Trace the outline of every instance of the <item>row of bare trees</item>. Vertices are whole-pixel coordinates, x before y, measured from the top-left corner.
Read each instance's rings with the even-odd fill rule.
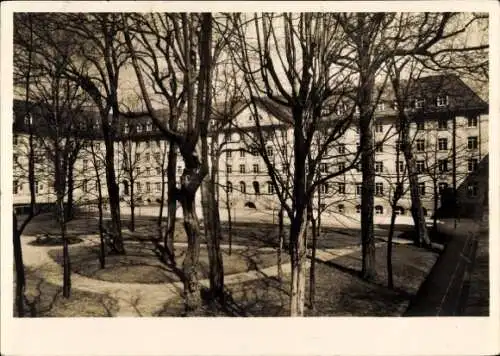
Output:
[[[167,225],[164,233],[164,261],[175,264],[173,244],[177,203],[181,205],[189,249],[182,264],[186,310],[195,310],[200,303],[197,269],[199,255],[201,228],[196,211],[196,194],[201,190],[204,227],[210,263],[210,292],[212,300],[224,301],[225,296],[218,197],[218,157],[225,148],[209,135],[212,130],[233,125],[234,105],[224,109],[222,115],[214,115],[214,103],[222,97],[227,102],[243,101],[251,110],[255,132],[244,139],[262,158],[280,206],[280,229],[279,236],[283,236],[283,214],[290,220],[289,242],[292,270],[290,309],[293,316],[304,314],[308,225],[313,224],[313,242],[317,239],[318,222],[313,218],[312,207],[321,203],[312,201],[322,185],[350,170],[360,161],[362,173],[361,217],[362,275],[369,280],[375,277],[375,244],[373,222],[375,167],[374,111],[383,92],[390,88],[395,96],[403,155],[405,160],[412,201],[412,211],[419,244],[430,245],[418,191],[418,179],[410,143],[409,125],[413,114],[405,109],[412,83],[423,72],[446,69],[461,73],[485,75],[487,44],[467,42],[467,32],[480,27],[488,18],[482,14],[432,13],[264,13],[249,14],[171,13],[128,14],[112,13],[78,14],[17,14],[16,27],[20,29],[15,41],[25,61],[19,68],[27,104],[34,101],[32,71],[33,60],[46,71],[40,74],[45,89],[56,85],[47,106],[57,109],[61,94],[73,92],[91,101],[99,113],[101,134],[105,147],[105,182],[111,215],[110,245],[115,253],[125,253],[121,224],[119,184],[116,174],[114,144],[120,134],[120,116],[130,120],[138,114],[125,109],[120,96],[124,76],[134,72],[140,99],[153,123],[169,144],[165,170],[163,161],[161,170],[167,186]],[[289,114],[285,147],[287,170],[277,166],[268,153],[269,130],[260,114],[259,101],[284,108]],[[359,128],[359,150],[354,152],[348,164],[334,172],[319,174],[319,166],[330,154],[331,149],[353,125]],[[50,113],[57,127],[65,128],[67,110],[58,114],[53,109]],[[177,153],[185,166],[179,184],[176,180]],[[220,76],[231,76],[227,86],[216,85]],[[57,172],[68,172],[68,167],[59,165],[59,155],[55,159]],[[55,176],[64,187],[67,178],[61,173]],[[63,199],[66,188],[62,187],[58,199],[63,210]],[[60,142],[61,154],[71,150]],[[159,102],[166,110],[158,111]],[[18,256],[16,266],[23,263]]]

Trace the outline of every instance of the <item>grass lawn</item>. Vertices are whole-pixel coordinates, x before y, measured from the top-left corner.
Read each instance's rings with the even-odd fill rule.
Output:
[[[62,287],[56,286],[41,279],[35,270],[26,267],[26,299],[25,310],[26,316],[35,317],[94,317],[111,316],[115,315],[118,309],[116,300],[104,294],[98,294],[72,289],[70,298],[67,299],[62,296]],[[18,312],[14,309],[14,316]]]
[[[363,281],[359,276],[360,264],[360,257],[358,252],[335,259],[333,263],[318,263],[316,271],[317,279],[315,310],[306,309],[306,315],[311,316],[400,316],[405,310],[410,300],[414,295],[438,256],[434,253],[406,245],[395,245],[394,250],[394,265],[395,289],[391,290],[386,287],[385,272],[385,247],[377,248],[377,270],[379,274],[374,282]],[[192,316],[289,316],[289,294],[290,276],[286,275],[282,283],[273,278],[262,279],[228,286],[235,303],[228,308],[216,308],[205,306]],[[183,314],[183,300],[179,297],[168,301],[157,315],[162,316],[178,316]],[[307,283],[306,288],[306,296],[310,295]]]
[[[173,268],[162,263],[155,253],[151,243],[145,241],[126,244],[127,254],[106,256],[106,268],[101,269],[98,258],[99,248],[95,246],[73,246],[70,250],[71,265],[73,272],[88,277],[112,282],[129,283],[167,283],[180,281],[179,274]],[[276,261],[276,253],[272,251],[262,251],[250,249],[235,249],[230,256],[227,250],[222,250],[224,269],[226,275],[260,269],[275,265]],[[209,263],[207,249],[203,247],[200,249],[199,268],[199,279],[208,278],[209,268]],[[186,248],[175,248],[176,260],[180,268],[186,252]],[[52,249],[49,254],[57,263],[62,264],[62,249]],[[284,262],[288,261],[288,256],[284,253],[283,258]]]

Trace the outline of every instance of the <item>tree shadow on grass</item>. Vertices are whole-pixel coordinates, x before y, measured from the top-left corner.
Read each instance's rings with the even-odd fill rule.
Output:
[[[118,305],[116,300],[107,294],[99,294],[73,289],[69,298],[64,298],[62,294],[62,287],[53,284],[46,281],[36,273],[36,271],[28,268],[26,271],[27,287],[25,293],[25,308],[27,317],[83,317],[87,316],[92,317],[110,317],[115,315],[118,309]],[[15,312],[14,316],[17,316]]]

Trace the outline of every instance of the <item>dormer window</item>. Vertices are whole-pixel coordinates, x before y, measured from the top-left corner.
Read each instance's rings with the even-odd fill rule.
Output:
[[[378,103],[377,106],[377,110],[380,111],[384,111],[385,109],[385,103],[381,102],[383,103]]]
[[[439,107],[443,107],[448,105],[448,96],[441,95],[436,98],[436,106]]]
[[[30,114],[27,114],[24,119],[24,123],[27,127],[28,126],[32,124],[32,118]]]
[[[142,125],[140,124],[139,123],[136,127],[136,131],[139,133],[143,132],[142,131]]]
[[[440,107],[447,106],[448,104],[448,96],[444,95],[441,95],[436,98],[436,106]]]
[[[146,125],[146,131],[148,132],[152,131],[152,123],[150,122],[149,121]]]
[[[126,134],[130,133],[129,132],[129,126],[130,125],[126,124],[124,126],[123,132]]]
[[[424,107],[425,103],[425,99],[416,99],[415,102],[415,107],[416,109],[420,109]]]

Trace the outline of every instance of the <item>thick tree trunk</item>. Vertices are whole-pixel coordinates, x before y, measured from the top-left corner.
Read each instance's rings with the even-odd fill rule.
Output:
[[[100,249],[99,256],[100,268],[103,269],[105,268],[105,264],[106,248],[104,232],[103,211],[103,201],[102,188],[102,184],[97,165],[95,154],[93,147],[93,142],[91,142],[92,148],[93,162],[94,170],[96,175],[96,179],[98,192],[98,210],[99,220],[98,224],[100,241]]]
[[[362,262],[362,276],[366,279],[374,279],[376,274],[375,265],[375,245],[373,221],[374,201],[375,172],[374,167],[374,149],[373,122],[371,117],[367,113],[360,123],[360,146],[362,151],[361,155],[362,173],[361,217]]]
[[[209,177],[206,177],[203,182],[201,188],[203,212],[204,218],[205,236],[207,245],[209,261],[210,294],[213,299],[223,300],[224,290],[224,279],[222,255],[220,249],[220,223],[215,202],[215,198],[212,183]]]
[[[277,270],[278,280],[282,280],[283,276],[282,261],[282,253],[284,237],[284,210],[282,206],[280,206],[280,209],[278,215],[278,236],[277,257]]]
[[[409,136],[409,124],[404,118],[405,121],[402,125],[403,151],[407,167],[410,188],[410,192],[412,205],[411,210],[416,231],[415,238],[415,243],[419,246],[423,244],[425,246],[430,246],[430,240],[426,225],[421,202],[418,185],[418,174],[416,170],[416,166],[411,147]]]
[[[290,302],[290,316],[304,316],[305,288],[305,270],[307,258],[307,251],[306,247],[307,239],[307,223],[306,208],[302,211],[298,211],[296,216],[293,220],[290,229],[291,256],[292,278],[292,282]]]
[[[392,255],[393,239],[394,231],[396,216],[396,203],[394,203],[393,205],[392,203],[391,219],[389,228],[387,246],[387,254],[386,258],[388,278],[388,288],[394,288],[393,277]]]
[[[177,155],[175,151],[175,146],[172,142],[169,147],[167,170],[167,183],[168,187],[167,196],[167,225],[164,237],[164,259],[165,263],[171,262],[174,266],[176,263],[175,259],[174,242],[175,227],[177,206],[176,189],[176,173]]]
[[[24,293],[26,281],[25,278],[25,274],[22,251],[21,238],[20,232],[17,229],[17,217],[15,211],[13,214],[13,250],[14,254],[15,274],[16,282],[15,299],[15,303],[18,317],[24,317]]]
[[[315,296],[316,276],[316,272],[315,268],[316,266],[316,262],[317,242],[320,235],[321,229],[321,208],[320,210],[321,202],[321,194],[318,194],[318,210],[317,219],[311,218],[312,226],[312,244],[310,272],[310,291],[309,300],[311,309],[314,310],[315,308]],[[310,216],[312,216],[312,206],[310,206],[311,211],[310,212]]]
[[[116,179],[114,159],[114,143],[109,132],[104,132],[105,154],[105,168],[109,202],[111,215],[112,231],[111,230],[112,238],[112,247],[115,253],[120,254],[125,254],[125,251],[121,229],[120,203],[119,198],[119,187]],[[101,120],[103,121],[107,120],[107,116]],[[103,123],[103,128],[109,124]]]
[[[179,194],[183,212],[184,225],[187,237],[187,241],[188,245],[185,257],[183,263],[185,310],[189,312],[197,309],[201,303],[199,289],[197,272],[200,247],[200,226],[195,207],[195,193],[200,183],[195,181],[200,180],[199,176],[195,177],[195,172],[188,173],[188,169],[185,169],[182,179],[183,183]]]

